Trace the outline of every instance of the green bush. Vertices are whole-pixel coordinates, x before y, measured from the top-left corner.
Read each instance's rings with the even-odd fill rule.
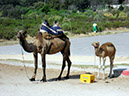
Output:
[[[37,11],[38,10],[43,7],[44,3],[45,2],[40,2],[42,1],[35,3],[34,2],[34,7]]]
[[[119,8],[118,9],[118,10],[123,11],[124,9],[124,8],[121,4]]]
[[[0,26],[0,39],[5,39],[9,40],[12,39],[16,39],[16,33],[13,28],[9,27],[8,28],[3,26]]]
[[[108,21],[107,20],[104,24],[104,27],[110,29],[113,27],[112,22]]]
[[[39,8],[39,13],[42,12],[46,13],[47,14],[50,10],[48,6],[49,5],[44,5],[40,10]]]
[[[72,9],[72,13],[76,13],[78,11],[76,9]]]
[[[38,34],[38,28],[29,28],[26,30],[29,35],[33,37],[36,36],[37,32]]]
[[[119,13],[119,18],[126,18],[127,17],[126,13],[122,12]]]
[[[61,11],[60,9],[57,13],[57,15],[63,16],[67,16],[67,14],[68,14],[66,10],[61,9]]]
[[[89,10],[89,9],[85,11],[84,14],[88,16],[92,16],[94,14],[93,10]]]
[[[71,31],[71,27],[70,23],[66,22],[67,23],[63,23],[62,26],[63,30],[67,31]]]
[[[99,21],[104,20],[106,19],[103,13],[101,12],[97,13],[93,18],[95,20],[101,20]]]
[[[122,11],[114,9],[110,9],[110,11],[105,11],[101,10],[94,12],[93,11],[89,9],[85,10],[85,12],[78,12],[76,13],[77,10],[57,10],[48,8],[51,6],[44,5],[46,6],[42,6],[43,3],[39,2],[38,3],[34,3],[34,6],[30,6],[26,7],[18,6],[17,7],[10,5],[4,7],[10,11],[4,10],[6,11],[1,11],[0,13],[2,13],[0,20],[0,39],[14,39],[17,37],[15,36],[18,31],[22,29],[27,31],[30,36],[34,36],[38,33],[38,29],[42,21],[46,19],[51,24],[49,25],[53,25],[53,23],[56,19],[62,26],[63,30],[71,32],[74,34],[88,34],[88,32],[92,32],[93,31],[93,27],[92,25],[94,21],[97,21],[98,29],[99,32],[103,31],[106,28],[110,29],[112,28],[125,27],[129,28],[129,12],[127,11],[128,7],[126,8]],[[109,13],[106,17],[105,13]],[[7,18],[8,14],[10,17]],[[16,8],[18,9],[13,9]]]
[[[115,28],[119,28],[121,23],[122,22],[114,22],[112,27]]]
[[[110,11],[114,16],[115,14],[118,18],[120,11],[119,10],[113,9]]]
[[[126,14],[129,19],[129,12],[126,13]]]
[[[128,11],[129,13],[129,6],[125,6],[123,12],[127,13]]]

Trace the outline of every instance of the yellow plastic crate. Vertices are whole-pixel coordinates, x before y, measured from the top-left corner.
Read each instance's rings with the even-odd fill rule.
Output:
[[[84,83],[90,83],[94,82],[95,78],[95,76],[91,74],[81,74],[80,77],[80,81]]]

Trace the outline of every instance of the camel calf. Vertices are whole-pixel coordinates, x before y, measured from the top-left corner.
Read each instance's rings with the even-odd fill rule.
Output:
[[[108,56],[110,60],[110,72],[108,77],[112,78],[112,76],[113,62],[115,57],[116,49],[114,45],[110,42],[107,42],[103,44],[99,47],[100,43],[99,42],[95,42],[91,44],[94,46],[95,50],[95,55],[99,57],[100,59],[100,63],[98,67],[99,68],[98,77],[100,76],[101,62],[101,56],[103,59],[103,69],[102,67],[103,71],[103,79],[105,79],[105,65],[106,57]]]

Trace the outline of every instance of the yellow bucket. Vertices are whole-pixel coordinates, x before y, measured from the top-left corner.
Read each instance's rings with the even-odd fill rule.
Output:
[[[80,77],[80,81],[84,83],[91,83],[95,81],[95,76],[91,74],[81,74]]]

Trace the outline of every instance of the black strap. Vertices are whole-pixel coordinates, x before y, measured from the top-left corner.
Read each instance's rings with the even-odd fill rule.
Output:
[[[53,43],[52,41],[48,49],[47,54],[49,54],[51,47],[53,44]]]

